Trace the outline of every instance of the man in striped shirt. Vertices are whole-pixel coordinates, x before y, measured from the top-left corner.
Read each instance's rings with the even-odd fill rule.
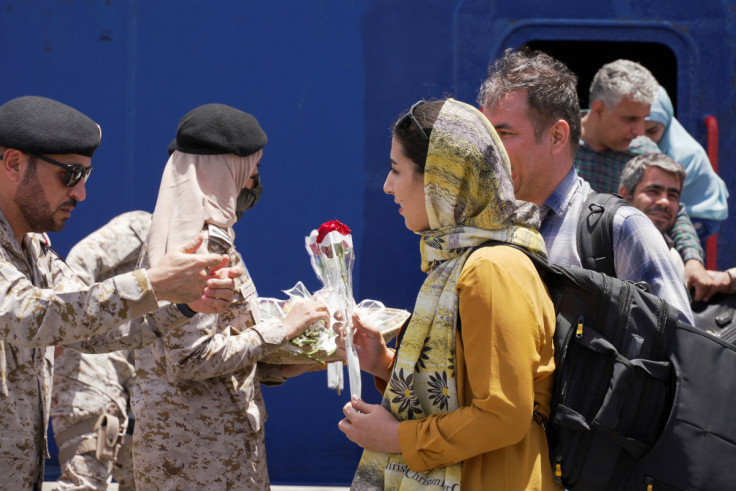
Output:
[[[577,174],[573,162],[581,134],[581,119],[576,89],[577,77],[562,63],[541,52],[508,51],[489,68],[489,78],[482,84],[478,102],[499,135],[510,158],[516,197],[539,205],[542,218],[541,232],[547,245],[548,260],[554,264],[582,266],[577,246],[577,225],[586,197],[593,192],[589,184]],[[648,283],[652,292],[667,301],[681,312],[681,319],[693,323],[688,295],[673,263],[662,235],[644,214],[629,205],[618,208],[613,223],[613,247],[616,276],[621,279]]]

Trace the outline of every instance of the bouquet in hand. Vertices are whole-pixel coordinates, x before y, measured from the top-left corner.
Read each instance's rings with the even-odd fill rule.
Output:
[[[303,333],[291,340],[282,348],[287,352],[300,356],[293,358],[282,356],[278,352],[265,356],[262,361],[277,363],[304,363],[308,359],[321,364],[341,359],[336,354],[337,347],[335,342],[336,334],[330,327],[320,320],[309,326]],[[296,303],[307,300],[317,300],[327,304],[327,291],[323,289],[312,295],[302,282],[298,282],[295,286],[288,290],[282,290],[288,296],[287,300],[262,297],[258,299],[261,320],[277,319],[283,320]]]
[[[352,271],[354,260],[354,250],[349,227],[336,220],[332,220],[321,225],[318,230],[314,230],[305,238],[305,242],[312,266],[327,292],[326,302],[333,321],[335,312],[339,312],[343,321],[341,336],[345,339],[345,345],[351,394],[361,396],[360,370],[357,353],[353,344],[352,315],[355,305],[352,284]]]
[[[336,332],[321,320],[312,324],[300,335],[289,341],[281,350],[268,353],[261,358],[262,362],[277,364],[302,364],[310,361],[322,364],[340,361],[341,357],[337,355]],[[405,310],[385,307],[380,301],[365,299],[355,306],[354,311],[364,324],[378,326],[387,344],[393,339],[410,314]],[[298,282],[295,286],[288,290],[283,290],[289,299],[259,297],[258,302],[261,321],[268,321],[272,319],[283,320],[296,303],[307,300],[316,300],[327,304],[332,293],[324,288],[311,295],[302,282]]]
[[[336,220],[332,220],[321,225],[318,230],[313,230],[305,240],[311,263],[314,270],[325,288],[335,293],[330,299],[334,304],[329,307],[334,307],[344,314],[351,310],[354,303],[352,288],[352,270],[354,262],[353,245],[349,227]]]

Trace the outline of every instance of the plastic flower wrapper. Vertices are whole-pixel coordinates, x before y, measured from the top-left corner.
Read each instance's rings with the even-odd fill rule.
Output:
[[[291,340],[279,350],[265,355],[261,358],[262,362],[277,364],[308,363],[307,359],[322,364],[327,363],[328,388],[336,389],[339,395],[344,385],[342,364],[336,352],[336,334],[334,329],[327,327],[322,320],[311,325],[303,334]],[[387,344],[392,340],[411,314],[405,310],[385,307],[380,301],[367,299],[360,302],[353,310],[365,325],[378,328]],[[311,295],[304,285],[299,281],[292,289],[283,291],[289,296],[288,300],[262,297],[258,298],[260,317],[263,322],[272,319],[284,319],[296,302],[311,298],[327,304],[335,301],[336,297],[330,290],[324,288]],[[332,305],[329,310],[335,311],[339,306]]]
[[[283,349],[291,353],[304,356],[318,363],[323,363],[334,357],[337,347],[335,342],[336,333],[321,320],[311,325],[301,334],[288,342]],[[317,300],[327,303],[328,292],[321,290],[312,295],[302,282],[298,282],[292,289],[282,291],[288,296],[288,300],[283,300],[262,297],[258,299],[261,319],[266,320],[273,318],[284,319],[295,303],[307,300]]]
[[[369,299],[365,299],[358,304],[355,308],[355,312],[362,323],[367,326],[375,326],[379,327],[382,335],[387,343],[395,337],[401,327],[411,315],[409,311],[401,309],[387,308],[382,302]]]
[[[360,368],[357,353],[353,341],[352,315],[355,304],[353,296],[352,279],[352,270],[354,262],[354,252],[352,238],[349,227],[336,220],[332,220],[321,225],[318,230],[313,230],[305,239],[306,248],[310,256],[310,261],[315,272],[328,293],[326,303],[330,312],[331,322],[334,322],[334,312],[339,312],[343,319],[341,335],[345,340],[345,346],[351,395],[361,396],[361,385]],[[332,387],[339,386],[339,381],[333,380],[339,370],[328,368],[328,385]]]

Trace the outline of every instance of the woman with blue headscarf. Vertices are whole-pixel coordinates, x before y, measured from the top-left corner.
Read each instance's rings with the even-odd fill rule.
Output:
[[[704,149],[685,129],[674,116],[673,105],[665,89],[659,86],[658,100],[651,107],[650,115],[646,119],[645,127],[646,135],[657,143],[661,151],[684,166],[687,174],[683,186],[681,198],[701,240],[717,232],[721,221],[728,217],[727,199],[729,194],[724,182],[714,171]]]

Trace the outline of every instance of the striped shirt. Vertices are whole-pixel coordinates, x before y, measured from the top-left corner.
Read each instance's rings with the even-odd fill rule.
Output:
[[[618,278],[635,282],[646,282],[650,287],[652,293],[665,300],[680,311],[682,320],[691,324],[693,320],[689,297],[679,273],[670,256],[669,250],[662,235],[647,216],[632,206],[621,206],[617,212],[613,220],[614,262]],[[546,244],[549,263],[581,267],[576,238],[578,221],[586,197],[593,192],[589,184],[579,176],[573,167],[566,177],[557,187],[540,209],[542,220],[541,232]]]

